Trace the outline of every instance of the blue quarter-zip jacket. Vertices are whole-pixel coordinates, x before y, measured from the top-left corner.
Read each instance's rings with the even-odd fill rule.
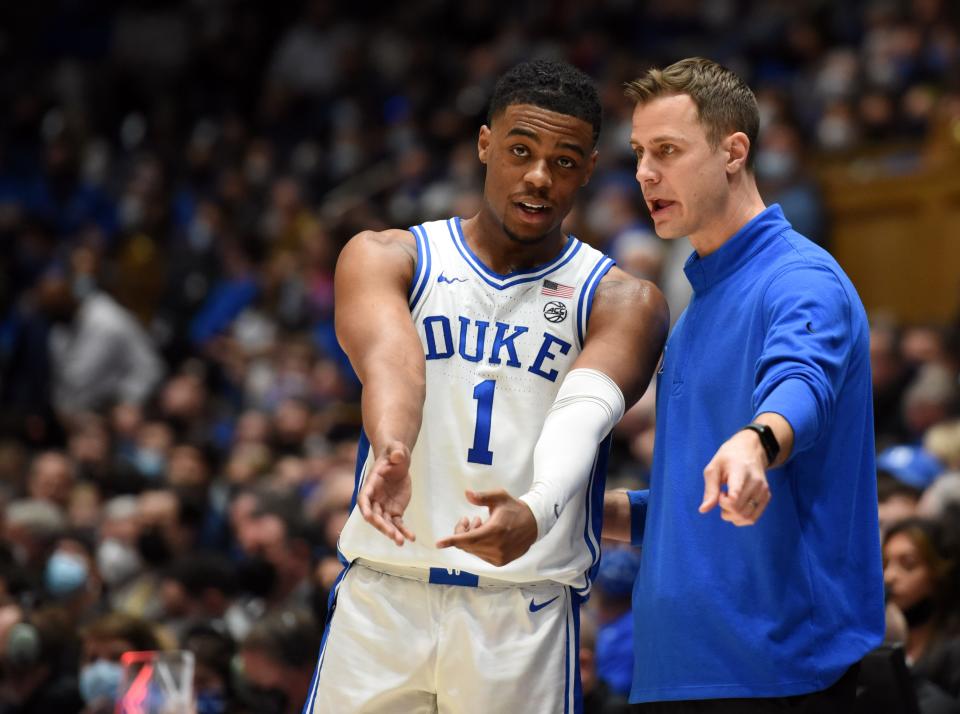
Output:
[[[635,659],[631,698],[633,702],[744,697],[782,697],[827,689],[855,662],[881,642],[884,629],[883,587],[878,523],[867,315],[852,285],[832,256],[794,231],[776,204],[759,214],[715,252],[702,258],[694,253],[684,266],[695,295],[669,338],[658,382],[655,452],[649,491],[631,493],[634,539],[643,545],[642,563],[633,592]],[[783,467],[766,472],[773,498],[756,525],[738,528],[720,518],[719,507],[704,515],[698,512],[704,491],[703,470],[723,442],[764,411],[784,415],[796,434],[792,455]]]

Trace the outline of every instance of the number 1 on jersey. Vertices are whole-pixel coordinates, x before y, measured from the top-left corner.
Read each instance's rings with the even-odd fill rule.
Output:
[[[468,462],[488,465],[492,465],[493,455],[489,448],[493,399],[496,381],[490,378],[478,384],[473,391],[473,398],[478,401],[473,445],[468,451],[467,458]]]

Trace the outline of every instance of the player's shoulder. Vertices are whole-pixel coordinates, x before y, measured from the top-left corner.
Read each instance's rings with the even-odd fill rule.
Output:
[[[356,234],[346,243],[338,258],[336,271],[338,276],[350,282],[360,280],[366,275],[384,278],[394,277],[399,284],[406,284],[412,279],[417,261],[417,251],[416,240],[410,231],[399,229],[377,230],[365,230]]]
[[[600,282],[595,293],[593,311],[599,310],[619,312],[623,310],[634,311],[638,309],[651,316],[669,319],[669,311],[666,300],[659,288],[651,281],[634,276],[613,265]]]
[[[399,262],[405,264],[416,260],[417,256],[416,240],[414,236],[409,230],[398,229],[377,230],[364,230],[356,234],[348,241],[341,254],[341,263],[345,259],[353,261],[368,262],[375,264]]]
[[[382,250],[406,250],[410,248],[416,249],[416,238],[410,230],[393,228],[382,230],[364,230],[358,233],[351,238],[347,245],[356,244],[360,249],[377,251]]]

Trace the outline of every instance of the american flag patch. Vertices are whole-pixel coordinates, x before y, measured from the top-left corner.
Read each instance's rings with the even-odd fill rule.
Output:
[[[561,284],[548,280],[544,280],[541,292],[542,295],[567,299],[573,298],[575,287]]]

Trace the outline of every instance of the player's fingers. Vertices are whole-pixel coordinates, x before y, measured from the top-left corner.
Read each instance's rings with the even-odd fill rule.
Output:
[[[482,525],[483,521],[480,517],[475,517],[473,520],[471,528],[474,529],[478,528]]]
[[[470,520],[466,517],[461,517],[457,522],[454,529],[454,534],[459,534],[464,533],[470,530]]]
[[[412,542],[415,541],[416,537],[414,533],[406,526],[401,516],[393,516],[393,524],[397,530],[401,533],[403,537]]]
[[[457,547],[472,552],[471,548],[482,541],[489,536],[492,529],[486,523],[476,528],[466,532],[453,534],[437,541],[436,546],[438,548]]]
[[[367,493],[366,489],[362,489],[358,496],[357,504],[360,508],[361,514],[365,520],[370,521],[372,514],[371,502]]]
[[[403,545],[403,536],[394,526],[390,519],[386,517],[383,511],[382,506],[378,501],[371,501],[371,517],[368,521],[382,533],[399,545]]]
[[[700,513],[706,513],[712,509],[717,505],[720,495],[721,475],[720,468],[712,462],[704,469],[704,490],[702,502],[698,509]]]
[[[476,491],[468,490],[464,493],[468,501],[475,505],[491,508],[510,496],[502,489],[488,491]]]

